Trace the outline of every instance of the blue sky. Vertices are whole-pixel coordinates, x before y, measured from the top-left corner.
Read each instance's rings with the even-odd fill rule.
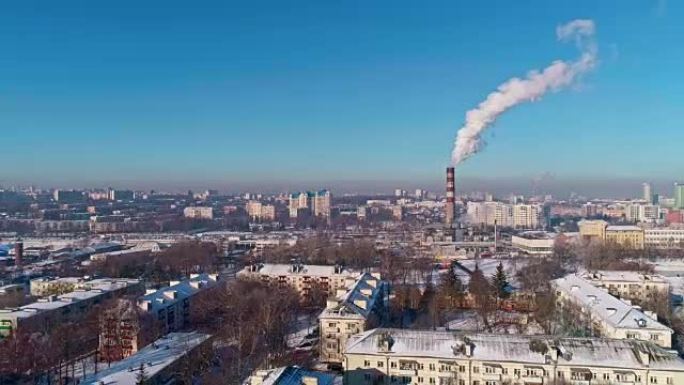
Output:
[[[102,2],[96,1],[9,1],[0,6],[0,127],[4,145],[0,154],[0,181],[53,185],[78,184],[231,183],[256,181],[441,180],[454,139],[466,112],[507,79],[547,65],[556,59],[573,60],[578,54],[573,46],[556,42],[555,26],[578,17],[596,21],[601,64],[577,86],[508,112],[487,135],[488,147],[459,168],[458,174],[469,177],[533,176],[549,173],[558,178],[608,178],[679,179],[683,174],[684,36],[684,2],[674,1],[366,1],[130,1]]]

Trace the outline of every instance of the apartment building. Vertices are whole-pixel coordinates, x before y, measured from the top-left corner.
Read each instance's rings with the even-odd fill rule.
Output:
[[[151,313],[157,321],[160,328],[161,334],[182,330],[189,322],[192,310],[192,302],[198,298],[200,294],[206,293],[211,289],[217,286],[219,277],[215,274],[192,274],[190,279],[182,281],[172,281],[169,286],[155,291],[151,291],[138,299],[138,306],[144,311]]]
[[[331,214],[331,206],[332,195],[329,190],[321,190],[314,192],[298,192],[290,195],[288,209],[291,218],[297,218],[300,214],[301,210],[305,210],[317,217],[329,218]]]
[[[79,289],[86,290],[100,289],[113,291],[120,290],[124,292],[130,292],[135,285],[139,284],[139,280],[122,278],[99,278],[95,279],[86,277],[41,277],[30,280],[30,292],[31,296],[40,297],[63,294]],[[137,290],[142,288],[134,288]]]
[[[358,279],[345,289],[337,289],[337,295],[328,299],[325,310],[319,315],[321,336],[320,345],[321,352],[320,357],[323,362],[336,363],[342,363],[344,348],[350,336],[380,325],[385,316],[387,303],[385,296],[387,292],[387,283],[381,280],[379,274],[362,273]]]
[[[531,229],[537,228],[541,226],[542,213],[543,211],[542,205],[536,204],[508,204],[503,202],[491,201],[483,202],[468,202],[466,206],[468,221],[473,225],[484,224],[490,226],[496,224],[503,227],[509,227]]]
[[[145,385],[165,385],[179,383],[185,383],[186,378],[177,378],[182,374],[189,371],[183,367],[189,360],[207,354],[211,348],[211,335],[195,332],[187,333],[171,333],[159,339],[123,360],[116,362],[94,374],[86,376],[79,384],[84,385],[137,385],[143,383],[139,377],[143,376]]]
[[[187,207],[183,210],[184,217],[188,218],[201,219],[213,219],[213,207],[191,206]]]
[[[580,310],[578,315],[591,331],[607,338],[640,340],[649,341],[665,348],[671,348],[673,330],[657,321],[657,316],[651,312],[643,311],[627,302],[620,300],[602,289],[595,286],[589,281],[573,274],[552,281],[560,306],[573,305]]]
[[[260,263],[250,265],[246,267],[238,273],[238,277],[242,279],[255,279],[272,284],[283,285],[288,285],[295,289],[303,298],[308,297],[313,285],[318,285],[323,291],[329,295],[337,292],[338,289],[346,289],[347,286],[355,281],[358,276],[358,272],[352,271],[338,265],[308,265],[296,263],[294,264],[265,264]]]
[[[605,289],[614,296],[630,300],[645,301],[651,300],[662,294],[668,294],[670,290],[670,284],[663,276],[654,274],[647,274],[631,271],[596,271],[596,272],[584,274],[582,277],[587,280],[595,286]]]
[[[90,288],[86,287],[77,289],[61,295],[52,295],[40,299],[36,302],[16,308],[10,308],[0,309],[0,335],[8,335],[17,330],[32,332],[39,332],[48,331],[53,327],[63,323],[80,321],[95,305],[100,304],[107,300],[125,295],[133,295],[142,293],[144,289],[142,284],[139,280],[131,279],[100,279],[98,284]]]
[[[275,206],[262,203],[258,201],[249,201],[246,206],[246,210],[250,218],[254,220],[260,220],[271,221],[275,219]]]
[[[350,338],[344,356],[344,383],[350,385],[375,384],[458,385],[495,385],[562,384],[585,385],[596,384],[667,385],[684,384],[684,362],[677,354],[645,341],[590,338],[562,338],[550,336],[499,335],[493,334],[460,334],[451,332],[396,329],[373,329]]]

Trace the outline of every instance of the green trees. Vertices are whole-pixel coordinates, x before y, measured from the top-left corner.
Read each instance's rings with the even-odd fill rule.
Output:
[[[499,262],[495,273],[492,277],[492,284],[495,297],[499,300],[507,299],[510,296],[509,287],[510,286],[506,272],[504,270],[502,262]]]

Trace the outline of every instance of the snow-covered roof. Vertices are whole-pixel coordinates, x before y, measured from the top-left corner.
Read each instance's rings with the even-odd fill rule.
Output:
[[[606,227],[606,231],[642,231],[642,228],[632,225],[611,225]]]
[[[663,276],[655,274],[645,274],[634,271],[615,271],[601,270],[593,273],[588,273],[583,277],[590,280],[605,281],[611,281],[625,283],[655,283],[666,284],[667,280]]]
[[[144,369],[144,375],[148,380],[210,338],[210,335],[196,332],[188,333],[171,333],[159,339],[125,359],[111,364],[111,366],[93,375],[87,377],[80,383],[84,385],[90,384],[97,385],[103,384],[110,385],[137,385],[141,364]]]
[[[338,303],[337,306],[327,308],[322,312],[320,317],[326,317],[359,316],[363,318],[368,318],[375,306],[377,301],[380,300],[384,289],[385,282],[375,277],[369,273],[363,273],[348,289],[346,292],[337,298]],[[364,307],[358,306],[364,303]]]
[[[578,305],[590,310],[592,314],[600,318],[605,322],[615,328],[632,329],[640,329],[666,331],[672,333],[671,329],[650,317],[640,310],[621,300],[613,296],[606,291],[594,286],[588,281],[574,274],[570,274],[562,278],[557,279],[552,282],[556,287],[574,300]]]
[[[307,265],[309,264],[297,265],[298,269],[293,269],[294,264],[273,264],[267,263],[265,264],[261,264],[257,274],[272,276],[280,276],[295,275],[320,277],[343,276],[352,276],[356,274],[348,269],[336,270],[340,266],[330,265]],[[244,270],[247,271],[251,267],[249,266]]]
[[[268,370],[258,371],[254,376],[259,377],[263,382],[260,383],[263,385],[300,385],[304,383],[303,380],[306,378],[315,378],[317,385],[332,385],[335,383],[339,382],[340,377],[330,373],[319,372],[308,370],[295,366],[289,366]],[[245,384],[250,384],[248,380]]]
[[[673,352],[666,350],[646,341],[593,338],[561,338],[554,336],[534,336],[464,333],[437,331],[394,329],[373,329],[351,337],[346,348],[346,354],[383,355],[412,358],[417,357],[444,359],[469,359],[483,361],[511,362],[534,365],[544,365],[547,361],[546,355],[554,349],[558,352],[558,365],[585,367],[595,366],[630,369],[639,368],[647,368],[665,370],[684,371],[684,361]],[[380,347],[389,336],[391,342],[389,351],[383,351]],[[532,349],[533,345],[546,346],[547,351],[544,355],[537,349]],[[470,357],[466,356],[466,344],[472,349]]]
[[[144,310],[151,311],[156,311],[160,309],[164,309],[176,303],[192,296],[201,291],[216,285],[218,277],[214,274],[205,274],[193,275],[190,279],[179,282],[145,295],[138,299],[138,303]]]

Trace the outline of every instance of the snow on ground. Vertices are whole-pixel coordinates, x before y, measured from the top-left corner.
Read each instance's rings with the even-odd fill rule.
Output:
[[[490,318],[490,324],[494,324],[492,332],[504,334],[519,334],[532,335],[545,334],[540,325],[532,321],[528,322],[527,314],[514,312],[499,311]],[[471,310],[454,312],[447,318],[451,318],[445,324],[447,330],[479,332],[484,330],[484,325],[480,318],[475,311]]]
[[[307,336],[312,333],[318,324],[318,320],[316,316],[312,315],[305,314],[303,315],[299,315],[296,322],[293,326],[293,330],[287,337],[287,345],[291,348],[295,348],[307,342]]]
[[[483,273],[486,278],[492,277],[495,273],[498,265],[502,263],[509,282],[514,287],[519,287],[516,277],[518,271],[527,265],[527,261],[523,259],[505,259],[486,258],[482,259],[477,259],[459,260],[458,262],[464,267],[471,271],[475,270],[476,265]],[[468,283],[470,278],[468,273],[467,273],[461,269],[456,269],[456,273],[464,284]]]

